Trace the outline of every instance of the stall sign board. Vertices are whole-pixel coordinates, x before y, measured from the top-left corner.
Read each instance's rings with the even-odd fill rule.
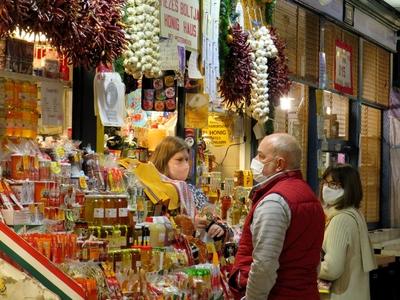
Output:
[[[160,18],[161,30],[161,36],[167,38],[174,36],[178,42],[184,44],[188,50],[198,50],[199,26],[200,11],[199,8],[199,0],[161,0]]]
[[[339,40],[336,40],[335,71],[334,85],[335,89],[341,92],[352,95],[353,91],[352,56],[352,47]]]
[[[211,138],[212,143],[215,147],[219,147],[228,146],[230,143],[230,131],[228,127],[226,125],[223,119],[217,116],[211,115],[208,118],[208,127],[205,129],[203,129],[203,134],[207,135]]]

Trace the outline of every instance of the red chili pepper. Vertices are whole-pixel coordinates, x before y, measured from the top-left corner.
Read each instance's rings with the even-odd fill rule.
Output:
[[[253,78],[251,74],[251,59],[250,54],[251,50],[248,43],[248,34],[244,31],[242,29],[238,23],[235,23],[230,30],[233,37],[233,41],[230,45],[230,51],[225,63],[225,71],[219,84],[219,89],[226,105],[229,107],[234,107],[238,108],[250,103],[251,95],[251,85]]]

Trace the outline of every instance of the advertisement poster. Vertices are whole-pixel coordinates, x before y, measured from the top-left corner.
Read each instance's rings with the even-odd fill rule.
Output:
[[[199,6],[199,0],[161,0],[161,11],[160,15],[161,19],[160,23],[161,25],[161,36],[167,38],[174,36],[178,42],[184,44],[188,50],[198,50],[198,41],[200,29],[199,24],[200,13]]]
[[[227,146],[230,144],[231,140],[231,133],[229,128],[225,122],[224,119],[216,115],[210,115],[208,118],[208,127],[202,130],[203,134],[203,136],[208,136],[212,143],[215,147],[222,147]]]
[[[186,93],[185,120],[185,128],[204,128],[208,126],[208,112],[209,98],[207,94],[195,93]]]
[[[63,104],[64,88],[62,84],[49,82],[43,82],[41,86],[41,111],[42,125],[47,127],[57,127],[63,125],[63,117],[64,113],[63,108]]]
[[[336,40],[336,46],[335,69],[334,88],[341,92],[349,94],[353,94],[352,69],[352,47],[339,40]]]
[[[124,125],[125,109],[125,86],[123,83],[119,74],[109,72],[111,73],[97,73],[94,82],[94,96],[96,103],[97,110],[96,111],[100,117],[103,126],[111,126],[120,127]]]

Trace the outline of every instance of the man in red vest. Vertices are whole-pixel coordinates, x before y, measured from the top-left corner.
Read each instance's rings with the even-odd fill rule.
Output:
[[[243,230],[234,264],[229,281],[230,287],[236,299],[257,300],[320,300],[319,293],[317,287],[317,275],[324,232],[324,213],[320,202],[303,179],[300,171],[301,149],[295,138],[287,134],[272,134],[264,138],[259,145],[257,157],[252,160],[251,167],[255,180],[259,182],[252,190],[250,196],[252,200],[252,207],[244,223]]]

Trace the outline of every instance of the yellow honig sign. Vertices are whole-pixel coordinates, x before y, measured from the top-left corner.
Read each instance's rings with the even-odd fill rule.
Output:
[[[211,140],[212,144],[217,147],[228,146],[230,143],[230,130],[225,123],[223,118],[214,115],[210,115],[208,118],[208,127],[202,130],[204,135],[208,135]]]

